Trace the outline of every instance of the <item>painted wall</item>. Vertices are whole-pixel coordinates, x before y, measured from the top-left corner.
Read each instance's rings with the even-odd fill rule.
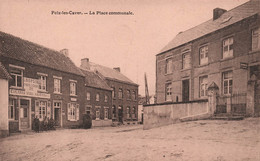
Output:
[[[9,102],[8,97],[8,80],[2,79],[0,77],[0,88],[1,86],[0,95],[0,117],[1,115],[0,120],[0,137],[4,137],[9,135],[8,117],[8,100]]]
[[[166,125],[168,125],[176,123],[180,121],[179,119],[183,117],[198,115],[208,113],[208,104],[207,100],[203,100],[205,101],[200,101],[185,103],[174,103],[168,104],[154,105],[144,106],[144,124],[143,129],[149,129]]]

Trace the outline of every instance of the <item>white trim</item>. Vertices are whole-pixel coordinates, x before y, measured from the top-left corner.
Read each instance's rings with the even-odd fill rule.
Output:
[[[20,132],[21,131],[30,129],[31,131],[32,127],[31,124],[32,126],[31,115],[31,98],[25,97],[18,97],[18,105],[19,109],[18,107],[19,111],[18,119],[19,127]],[[22,99],[30,101],[29,102],[29,107],[28,112],[29,118],[28,125],[29,123],[29,128],[25,129],[21,129],[20,113],[20,100]]]
[[[45,76],[48,77],[48,74],[43,73],[39,72],[37,72],[37,75]]]
[[[69,79],[70,82],[74,82],[77,83],[77,80],[75,80]]]
[[[17,68],[23,70],[25,70],[25,67],[17,66],[18,65],[9,64],[9,67]]]
[[[62,80],[62,77],[57,76],[53,75],[54,80],[55,79],[59,79]]]

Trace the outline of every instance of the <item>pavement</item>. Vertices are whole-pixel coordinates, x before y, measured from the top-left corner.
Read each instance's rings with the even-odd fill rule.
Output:
[[[216,120],[204,120],[185,122],[180,123],[148,130],[143,130],[142,125],[127,125],[116,127],[105,127],[89,129],[66,129],[36,133],[30,132],[20,134],[0,139],[0,161],[31,161],[35,160],[40,161],[68,161],[72,160],[81,161],[118,161],[151,161],[205,161],[260,161],[260,117],[256,118],[248,118],[238,121]]]

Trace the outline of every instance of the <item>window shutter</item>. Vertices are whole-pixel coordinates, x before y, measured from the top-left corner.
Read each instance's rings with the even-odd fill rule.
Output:
[[[68,120],[71,120],[70,109],[70,103],[68,103],[67,114]]]
[[[37,115],[39,119],[39,106],[40,102],[36,100],[35,103],[35,118]]]
[[[47,110],[47,116],[50,120],[51,116],[51,103],[52,102],[48,101]]]
[[[76,120],[79,120],[79,104],[77,104],[76,107]]]

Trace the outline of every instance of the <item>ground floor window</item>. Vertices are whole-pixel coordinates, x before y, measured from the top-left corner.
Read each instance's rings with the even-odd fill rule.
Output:
[[[115,118],[116,118],[116,106],[113,106],[112,109],[112,117]]]
[[[96,108],[96,120],[99,120],[100,118],[100,108]]]
[[[8,118],[11,120],[18,120],[17,116],[16,115],[17,111],[16,110],[17,104],[17,100],[15,99],[9,99],[9,103],[8,114]]]
[[[132,118],[136,118],[136,110],[135,105],[132,110]]]
[[[223,75],[223,94],[232,94],[232,89],[233,79],[233,75],[232,71],[227,71],[229,72],[224,72]]]
[[[200,80],[199,79],[200,83],[200,97],[204,97],[207,96],[208,90],[208,77],[207,76],[204,76],[199,78]]]
[[[128,120],[130,117],[130,107],[128,106],[126,111],[127,115]]]
[[[85,112],[87,115],[91,115],[91,106],[86,106],[85,111]]]
[[[108,108],[105,108],[104,111],[104,119],[108,119]]]
[[[72,121],[76,121],[79,120],[79,104],[73,103],[68,103],[68,120]]]

